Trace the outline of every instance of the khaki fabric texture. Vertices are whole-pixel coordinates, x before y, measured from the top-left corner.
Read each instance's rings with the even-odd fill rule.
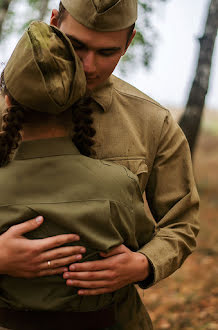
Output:
[[[94,123],[96,130],[96,158],[120,164],[125,166],[138,176],[141,192],[145,194],[156,224],[156,231],[150,242],[137,250],[147,256],[153,266],[154,274],[153,280],[140,282],[140,287],[146,288],[168,276],[181,266],[188,255],[194,250],[196,243],[196,237],[199,230],[198,214],[199,210],[199,199],[193,175],[189,147],[183,133],[174,120],[169,112],[152,99],[132,86],[112,75],[107,82],[93,92],[92,96],[95,101],[93,105],[94,115]],[[145,321],[144,326],[139,326],[138,320],[144,320],[143,306],[139,310],[132,321],[131,328],[126,325],[123,329],[152,329]],[[126,303],[123,308],[129,311],[132,307],[130,303]]]
[[[10,164],[0,170],[1,193],[0,202],[0,234],[13,225],[39,215],[44,216],[45,221],[38,229],[25,235],[30,239],[37,239],[67,233],[78,233],[81,238],[80,244],[86,246],[87,250],[82,261],[96,260],[100,258],[99,251],[108,251],[115,246],[124,244],[132,250],[136,251],[151,240],[154,232],[154,223],[145,215],[142,198],[137,176],[133,175],[127,168],[109,162],[93,159],[80,155],[69,137],[22,142],[14,159]],[[2,274],[0,285],[0,306],[24,310],[79,311],[81,312],[99,310],[111,304],[115,304],[116,321],[120,323],[129,322],[138,314],[137,305],[143,311],[144,309],[133,284],[112,293],[98,296],[82,297],[77,296],[77,288],[67,287],[61,275],[30,279],[14,278]],[[119,306],[121,300],[126,301],[131,300],[131,305],[135,306],[129,318],[121,314],[122,310]],[[142,314],[138,316],[142,323],[149,323],[149,317]],[[78,245],[77,241],[74,245]]]
[[[45,23],[36,21],[31,24],[18,43],[7,64],[4,73],[4,77],[6,86],[13,98],[22,105],[33,110],[57,114],[66,110],[81,97],[84,96],[86,89],[86,79],[80,59],[76,54],[70,41],[60,30],[53,26],[50,26]]]
[[[156,234],[150,243],[139,250],[149,258],[154,267],[154,283],[140,283],[145,287],[155,283],[168,276],[181,266],[186,257],[194,250],[196,243],[196,237],[199,230],[199,198],[194,179],[189,147],[186,139],[183,133],[168,111],[152,99],[132,86],[112,75],[108,81],[91,94],[95,102],[92,106],[94,111],[93,117],[96,130],[95,143],[96,158],[117,163],[125,166],[138,176],[141,192],[145,192],[148,203],[156,223]]]
[[[154,269],[154,282],[147,281],[140,283],[141,288],[145,288],[172,274],[175,270],[179,268],[186,258],[194,249],[196,245],[196,237],[199,230],[199,199],[193,175],[189,146],[183,133],[168,111],[152,99],[132,86],[112,75],[109,80],[102,86],[94,91],[92,95],[96,102],[93,106],[94,112],[94,120],[96,131],[96,144],[95,148],[98,158],[124,165],[139,177],[139,181],[142,193],[145,192],[149,207],[156,223],[156,233],[150,242],[143,247],[139,251],[148,257]]]
[[[137,18],[137,0],[72,0],[61,0],[64,6],[73,18],[83,25],[92,30],[108,32],[113,31],[117,31],[122,30],[134,24]]]

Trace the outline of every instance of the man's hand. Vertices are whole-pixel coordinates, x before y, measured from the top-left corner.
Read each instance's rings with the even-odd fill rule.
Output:
[[[49,275],[60,274],[67,270],[66,266],[81,259],[82,257],[81,253],[85,253],[85,248],[81,246],[75,246],[61,247],[63,244],[77,241],[80,239],[78,235],[70,234],[56,236],[42,239],[30,240],[22,236],[26,233],[35,229],[41,225],[43,221],[43,217],[41,216],[17,225],[13,226],[0,236],[0,274],[6,274],[15,277],[19,277],[30,278]]]
[[[69,267],[70,271],[63,274],[63,278],[66,279],[66,284],[69,286],[79,287],[85,289],[79,289],[78,294],[81,295],[97,295],[112,292],[121,288],[129,284],[144,280],[148,277],[150,270],[149,262],[145,256],[140,253],[130,251],[126,246],[121,245],[111,250],[108,254],[102,253],[99,254],[106,259],[101,260],[74,264]]]

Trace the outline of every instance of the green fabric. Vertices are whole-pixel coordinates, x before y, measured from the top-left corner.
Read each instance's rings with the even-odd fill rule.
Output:
[[[72,46],[70,41],[60,30],[53,26],[50,26],[45,23],[36,21],[31,24],[20,40],[6,66],[4,75],[6,86],[13,98],[22,105],[37,111],[57,114],[66,110],[81,97],[85,94],[86,88],[86,80],[82,65]]]
[[[140,286],[145,288],[160,281],[168,276],[181,266],[189,254],[196,248],[196,237],[199,230],[199,200],[193,174],[189,147],[183,133],[169,112],[154,100],[127,83],[111,75],[109,80],[93,92],[92,96],[96,102],[93,106],[94,125],[96,129],[96,141],[95,150],[98,158],[120,164],[125,166],[138,176],[141,191],[146,193],[149,206],[156,222],[156,232],[151,241],[138,250],[148,257],[153,266],[154,272],[154,280],[140,282]],[[136,316],[135,326],[129,329],[150,329],[149,325],[142,327],[137,326],[137,320],[143,319],[144,312],[140,310]],[[131,304],[125,304],[124,308],[131,308]]]
[[[72,0],[61,0],[64,6],[73,18],[83,25],[90,29],[98,31],[117,31],[122,30],[134,24],[137,18],[137,0]]]
[[[140,249],[140,252],[146,255],[152,263],[154,271],[154,281],[141,282],[141,286],[145,288],[167,277],[180,267],[188,256],[196,248],[196,239],[199,229],[199,197],[197,192],[193,173],[189,147],[183,133],[169,112],[154,100],[134,87],[112,75],[109,80],[93,92],[92,96],[96,102],[92,104],[94,124],[96,131],[95,139],[96,143],[95,148],[97,158],[126,166],[132,172],[137,175],[142,193],[146,193],[148,204],[156,222],[156,230],[155,235],[151,241]]]
[[[83,260],[93,260],[99,258],[98,251],[107,251],[111,248],[123,243],[132,250],[137,250],[152,239],[154,228],[154,223],[145,216],[142,197],[137,177],[124,167],[108,162],[92,159],[81,155],[68,137],[33,141],[26,141],[21,144],[13,162],[0,170],[1,191],[0,196],[0,233],[6,230],[12,225],[40,215],[45,217],[44,223],[34,232],[27,234],[27,238],[34,239],[72,232],[80,235],[82,244],[88,248]],[[118,302],[130,299],[132,305],[138,306],[142,304],[133,284],[114,293],[91,297],[77,297],[77,289],[67,286],[61,276],[54,276],[32,279],[14,278],[2,275],[0,285],[0,306],[9,306],[15,309],[92,311],[100,309],[112,303],[117,304],[117,309],[121,309]],[[149,318],[142,315],[138,317],[148,323]],[[131,312],[131,317],[139,312],[137,308]],[[120,319],[122,310],[116,312],[118,321]]]

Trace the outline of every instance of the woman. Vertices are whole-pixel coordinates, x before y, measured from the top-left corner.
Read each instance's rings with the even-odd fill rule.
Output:
[[[112,248],[124,243],[131,250],[136,251],[152,238],[154,227],[153,222],[146,218],[143,207],[143,201],[136,176],[124,167],[87,157],[94,155],[93,142],[94,131],[92,127],[91,111],[88,107],[90,101],[86,95],[86,81],[82,66],[68,38],[58,29],[41,22],[33,22],[21,39],[14,51],[2,75],[1,87],[7,106],[0,137],[0,180],[1,184],[0,211],[0,233],[6,231],[10,226],[40,215],[46,220],[38,229],[27,235],[28,238],[37,239],[67,233],[76,233],[81,237],[81,245],[86,246],[86,253],[82,261],[99,259],[99,251],[107,252]],[[115,292],[97,296],[83,297],[77,295],[77,289],[67,286],[60,275],[31,279],[18,278],[2,275],[0,285],[0,325],[13,329],[103,329],[111,326],[115,329],[125,323],[124,316],[119,314],[119,305],[132,291],[138,297],[134,285],[130,285]],[[50,267],[49,259],[44,265]],[[16,155],[12,161],[14,150]]]

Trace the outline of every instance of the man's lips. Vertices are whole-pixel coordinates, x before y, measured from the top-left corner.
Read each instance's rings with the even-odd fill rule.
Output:
[[[98,77],[96,76],[86,76],[86,79],[89,80],[94,80]]]

